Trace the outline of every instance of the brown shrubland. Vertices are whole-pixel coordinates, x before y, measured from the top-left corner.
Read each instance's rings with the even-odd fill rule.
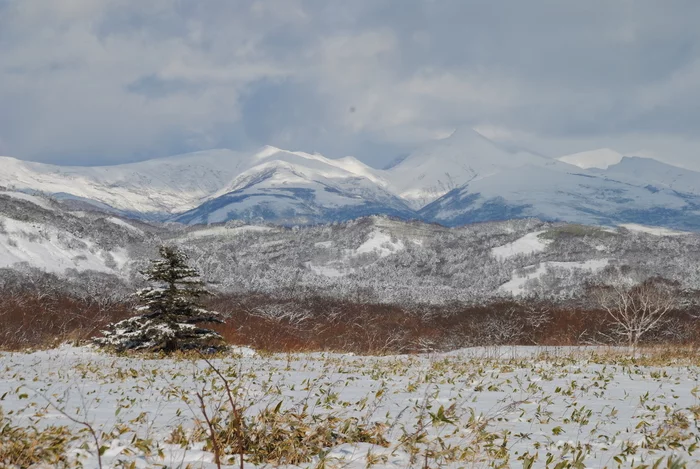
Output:
[[[580,345],[621,343],[615,333],[616,323],[603,308],[584,307],[576,303],[557,305],[537,300],[502,301],[481,305],[454,304],[437,306],[411,306],[376,304],[320,297],[309,297],[294,299],[248,294],[244,295],[218,295],[205,302],[204,307],[224,313],[226,324],[213,326],[229,343],[273,352],[333,351],[363,354],[412,353],[449,350],[471,346],[510,345]],[[81,297],[63,292],[39,293],[35,291],[0,291],[0,349],[16,349],[48,347],[67,341],[78,343],[96,335],[107,324],[132,315],[134,305],[128,297],[110,301]],[[664,323],[643,337],[642,344],[666,343],[695,345],[700,337],[697,319],[685,309],[675,309],[665,314]]]

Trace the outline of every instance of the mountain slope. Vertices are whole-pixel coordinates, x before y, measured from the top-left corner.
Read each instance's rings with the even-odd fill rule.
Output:
[[[636,223],[688,230],[700,230],[700,174],[650,159],[622,157],[619,153],[606,149],[585,152],[554,159],[496,144],[470,129],[460,129],[448,138],[424,145],[387,170],[374,169],[352,157],[330,159],[317,154],[287,151],[268,146],[254,152],[208,151],[123,165],[103,167],[62,167],[1,158],[0,186],[31,193],[42,192],[62,201],[64,207],[80,210],[93,209],[128,216],[195,224],[219,223],[235,219],[288,225],[325,223],[378,214],[436,222],[452,226],[471,222],[526,217],[605,225]]]
[[[391,190],[406,201],[413,209],[419,209],[449,192],[471,181],[475,181],[498,173],[506,169],[532,164],[549,164],[549,159],[528,152],[511,152],[482,136],[472,129],[458,129],[450,137],[423,146],[382,174],[390,183]]]
[[[247,155],[227,150],[215,150],[121,165],[97,167],[65,167],[22,161],[6,157],[0,158],[3,170],[0,174],[0,186],[19,190],[40,192],[65,198],[73,198],[102,203],[119,210],[136,214],[171,213],[185,210],[194,207],[202,200],[220,188],[243,170],[247,162]]]
[[[137,226],[115,217],[77,212],[69,213],[64,210],[62,205],[45,198],[18,193],[0,192],[0,268],[32,267],[46,272],[62,274],[68,270],[77,272],[88,270],[127,277],[130,271],[128,264],[132,257],[128,250],[131,245],[143,243],[148,237],[146,232]]]
[[[623,155],[613,150],[606,148],[593,150],[564,156],[558,158],[559,161],[573,165],[583,169],[589,169],[593,168],[606,169],[613,165],[617,164],[623,159]]]
[[[354,198],[377,191],[387,184],[371,168],[351,157],[334,160],[301,152],[286,152],[273,147],[265,147],[258,152],[236,152],[228,150],[207,151],[122,165],[99,167],[63,167],[23,161],[5,157],[0,159],[4,169],[0,176],[0,185],[15,190],[44,193],[63,200],[81,201],[103,210],[115,209],[127,215],[154,216],[163,219],[198,207],[205,202],[238,190],[242,181],[254,174],[268,172],[270,162],[287,163],[291,173],[305,174],[311,172],[314,176],[334,183],[323,182],[333,189],[347,179],[351,188],[343,189]],[[274,178],[267,182],[280,184],[280,188],[287,191],[295,179]],[[383,197],[374,197],[369,202],[375,204]],[[352,190],[351,187],[361,187],[365,190]]]
[[[658,275],[679,282],[685,288],[698,288],[700,277],[696,267],[700,259],[700,235],[628,225],[626,230],[543,222],[535,219],[511,220],[499,223],[479,223],[457,228],[373,216],[336,224],[290,229],[232,223],[214,227],[151,223],[124,220],[99,213],[66,212],[62,205],[39,197],[0,193],[0,285],[17,278],[30,279],[42,274],[27,267],[73,279],[82,288],[99,288],[103,281],[112,284],[142,280],[136,273],[144,268],[162,242],[179,246],[189,254],[192,263],[218,291],[226,292],[286,295],[292,290],[308,294],[341,298],[362,298],[368,302],[409,304],[460,301],[472,302],[495,297],[536,294],[543,298],[561,298],[581,293],[586,281],[603,282],[616,272],[642,279]],[[133,284],[124,290],[133,291]]]
[[[385,190],[370,179],[345,170],[339,165],[328,163],[325,159],[309,158],[305,162],[296,160],[309,156],[289,154],[280,158],[257,165],[238,176],[212,198],[197,208],[177,216],[172,220],[187,224],[216,223],[236,219],[259,222],[264,221],[282,224],[304,224],[346,220],[373,214],[386,214],[410,219],[415,215],[403,201]]]
[[[650,187],[643,181],[629,177],[624,181],[614,177],[614,173],[577,171],[570,170],[571,166],[562,163],[546,167],[540,166],[527,166],[510,169],[471,183],[450,193],[419,211],[422,219],[453,226],[475,222],[527,217],[596,225],[615,225],[623,223],[639,223],[679,229],[700,230],[700,196],[691,194],[681,194],[669,188],[659,187]]]
[[[671,165],[650,158],[632,157],[624,157],[618,164],[610,166],[603,174],[610,178],[633,184],[644,184],[648,190],[670,190],[682,194],[700,195],[700,173]]]

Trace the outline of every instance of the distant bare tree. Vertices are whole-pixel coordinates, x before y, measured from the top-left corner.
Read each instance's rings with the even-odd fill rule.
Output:
[[[617,333],[626,340],[627,344],[632,348],[636,348],[641,338],[646,334],[657,329],[665,323],[668,313],[679,305],[677,287],[670,282],[660,279],[650,279],[636,285],[630,286],[620,281],[612,285],[596,287],[593,291],[594,297],[598,304],[605,310],[617,329]]]

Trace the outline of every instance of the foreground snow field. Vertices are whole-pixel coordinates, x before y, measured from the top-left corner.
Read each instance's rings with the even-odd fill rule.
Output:
[[[272,434],[290,414],[299,417],[292,426],[307,425],[305,435],[324,422],[340,422],[326,437],[338,442],[297,464],[304,467],[526,467],[639,467],[669,456],[679,457],[690,467],[700,467],[700,451],[696,451],[700,434],[700,406],[698,386],[700,368],[688,363],[698,360],[671,361],[655,359],[630,360],[617,352],[599,348],[521,348],[467,349],[452,353],[415,356],[363,357],[336,354],[260,355],[246,349],[211,362],[233,386],[235,402],[262,434]],[[94,438],[78,420],[90,424],[98,436],[103,467],[216,468],[197,394],[203,397],[209,419],[228,416],[228,401],[222,381],[203,359],[146,359],[109,356],[88,348],[63,347],[37,353],[0,353],[0,407],[11,426],[44,428],[50,425],[67,425],[77,438],[68,445],[70,462],[88,468],[99,467]],[[293,459],[283,454],[267,462],[249,453],[245,467],[275,467]],[[238,458],[227,454],[221,466],[238,467]],[[366,429],[365,437],[352,439],[349,427]],[[267,409],[267,419],[257,419]]]

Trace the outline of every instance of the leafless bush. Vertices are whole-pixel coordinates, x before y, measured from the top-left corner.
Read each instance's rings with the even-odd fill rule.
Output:
[[[500,315],[492,315],[488,317],[478,327],[481,336],[485,345],[499,345],[520,342],[524,336],[525,326],[524,322],[514,309],[508,309]]]
[[[679,295],[676,286],[669,282],[658,279],[650,279],[640,284],[629,286],[621,281],[609,286],[599,286],[593,290],[594,297],[600,306],[607,314],[614,326],[613,333],[625,340],[630,347],[635,348],[646,334],[657,330],[664,325],[670,312],[677,308]]]
[[[299,327],[312,318],[311,312],[299,305],[294,303],[285,303],[281,304],[270,304],[261,306],[254,309],[251,313],[252,316],[279,322],[285,322],[294,327]]]

